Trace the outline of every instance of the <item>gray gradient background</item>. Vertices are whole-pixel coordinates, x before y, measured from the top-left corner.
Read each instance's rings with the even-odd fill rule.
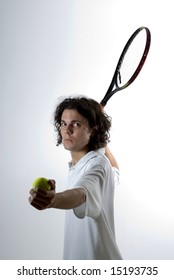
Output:
[[[28,192],[35,177],[43,176],[57,180],[57,190],[64,191],[68,171],[67,162],[69,158],[69,153],[55,146],[55,135],[52,123],[52,117],[59,95],[84,94],[100,101],[110,82],[119,55],[127,39],[135,29],[142,25],[148,26],[152,33],[152,45],[146,65],[136,82],[127,89],[113,98],[106,108],[107,113],[113,117],[110,146],[119,163],[121,172],[121,181],[116,193],[116,223],[117,241],[124,259],[174,259],[174,214],[173,191],[174,184],[173,169],[174,148],[173,123],[174,117],[172,80],[174,75],[170,71],[174,57],[173,27],[172,1],[130,0],[15,0],[0,0],[0,118],[1,126],[0,149],[1,191],[0,214],[0,259],[61,259],[63,246],[64,211],[59,210],[37,211],[28,204]]]

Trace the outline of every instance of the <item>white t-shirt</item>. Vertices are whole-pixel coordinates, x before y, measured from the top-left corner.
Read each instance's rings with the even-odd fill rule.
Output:
[[[115,186],[118,182],[119,178],[119,171],[111,166],[109,161],[104,154],[104,149],[98,149],[100,150],[90,152],[80,159],[78,163],[70,168],[68,182],[68,189],[83,187],[86,192],[86,202],[74,209],[66,210],[65,219],[64,255],[64,260],[112,260],[110,259],[117,260],[122,259],[121,255],[117,246],[115,238],[114,213],[114,192]]]

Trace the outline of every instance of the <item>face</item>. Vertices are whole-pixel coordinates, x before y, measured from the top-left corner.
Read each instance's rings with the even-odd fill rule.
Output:
[[[88,144],[90,140],[91,132],[91,130],[88,123],[88,120],[78,113],[78,111],[73,109],[65,109],[62,114],[61,121],[61,128],[60,130],[62,138],[62,141],[65,148],[66,149],[72,152],[87,152],[88,150]]]

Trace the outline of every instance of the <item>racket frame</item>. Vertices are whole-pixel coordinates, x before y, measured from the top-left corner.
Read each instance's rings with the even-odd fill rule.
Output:
[[[104,97],[100,103],[102,107],[106,106],[106,105],[108,101],[112,96],[114,94],[117,92],[122,90],[129,86],[136,78],[140,72],[146,60],[149,50],[151,42],[151,35],[150,31],[147,27],[141,26],[143,27],[138,28],[131,36],[127,42],[121,54],[117,64],[116,69],[113,76],[112,80],[108,89]],[[125,56],[131,44],[134,39],[139,33],[139,32],[143,30],[147,31],[146,32],[146,43],[142,57],[136,69],[131,77],[123,86],[119,86],[117,83],[117,78],[119,74],[122,63]],[[114,88],[115,86],[115,90]]]

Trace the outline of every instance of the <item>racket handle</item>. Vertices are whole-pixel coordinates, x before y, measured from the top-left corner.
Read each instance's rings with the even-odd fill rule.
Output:
[[[104,101],[104,99],[100,102],[100,106],[102,110],[103,110],[106,105],[107,101]]]

